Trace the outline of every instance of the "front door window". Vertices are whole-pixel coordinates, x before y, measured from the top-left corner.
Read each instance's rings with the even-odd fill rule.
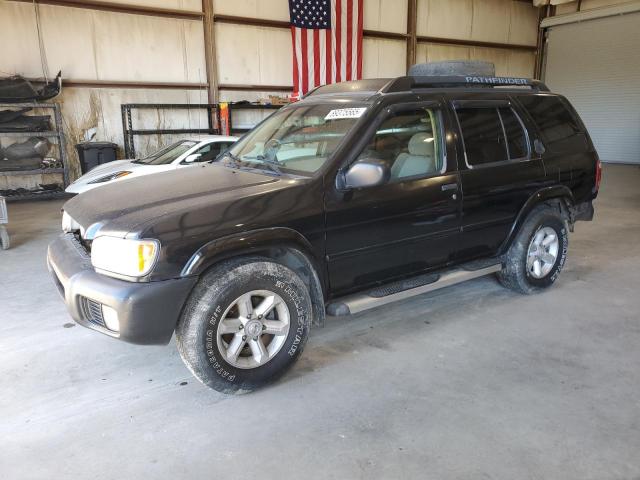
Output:
[[[420,108],[399,112],[388,118],[380,125],[371,141],[360,155],[358,159],[375,158],[386,162],[391,172],[390,181],[396,181],[403,180],[408,178],[428,176],[443,172],[444,163],[438,125],[438,113],[431,109]]]

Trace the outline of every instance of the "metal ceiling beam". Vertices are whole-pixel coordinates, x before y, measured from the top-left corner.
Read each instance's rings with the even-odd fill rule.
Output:
[[[205,63],[208,87],[208,103],[215,104],[218,100],[218,79],[215,42],[214,17],[214,13],[213,0],[202,0],[202,9],[204,13],[203,22],[204,37]]]
[[[430,43],[454,45],[477,47],[495,48],[527,51],[536,52],[536,45],[529,45],[506,43],[490,42],[462,39],[448,38],[425,36],[418,35],[417,38],[417,42],[422,43]]]
[[[62,79],[62,83],[63,87],[72,88],[76,87],[87,88],[107,88],[130,89],[170,89],[193,90],[202,90],[207,88],[208,83],[176,82],[135,81],[90,80],[76,79]]]
[[[195,11],[184,10],[130,5],[111,2],[91,0],[8,0],[10,1],[33,4],[48,5],[77,8],[101,11],[161,17],[165,17],[188,20],[202,20],[204,13]]]
[[[406,71],[408,72],[411,66],[416,63],[417,53],[417,0],[408,0],[407,28],[407,32],[406,63]]]

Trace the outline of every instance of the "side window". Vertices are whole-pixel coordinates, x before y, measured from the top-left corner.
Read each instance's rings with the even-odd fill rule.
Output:
[[[208,144],[193,152],[195,154],[199,154],[202,156],[196,161],[199,162],[204,162],[212,160],[212,157],[215,158],[214,152],[212,150],[214,146],[215,148],[215,144]]]
[[[526,134],[521,122],[511,107],[501,107],[499,111],[506,135],[507,141],[508,153],[509,159],[518,159],[527,157],[529,152],[528,149],[528,143]]]
[[[436,111],[430,109],[419,108],[415,109],[399,112],[388,118],[379,126],[373,138],[358,158],[374,157],[387,163],[391,172],[391,181],[412,177],[433,175],[444,170],[443,157],[441,153],[442,149],[439,132],[439,116]]]
[[[540,131],[543,140],[547,146],[569,139],[577,135],[584,137],[582,130],[577,121],[565,105],[560,97],[544,95],[532,95],[530,96],[520,96],[519,100],[537,125]]]
[[[497,109],[493,108],[460,108],[456,110],[460,126],[465,148],[467,161],[470,166],[475,166],[508,160],[506,144],[500,117]]]
[[[201,154],[201,157],[196,162],[206,162],[214,160],[221,152],[223,150],[227,148],[229,144],[227,143],[217,142],[215,143],[211,143],[200,148],[195,153]]]
[[[221,142],[217,144],[219,147],[219,148],[216,155],[212,158],[214,159],[221,153],[225,151],[232,145],[233,145],[233,142]]]

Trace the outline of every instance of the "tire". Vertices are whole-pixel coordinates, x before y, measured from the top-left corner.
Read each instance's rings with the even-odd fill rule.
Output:
[[[10,238],[7,230],[5,226],[0,226],[0,247],[4,250],[6,250],[10,248]]]
[[[441,61],[439,62],[432,62],[416,64],[410,67],[408,74],[410,76],[453,76],[457,75],[472,76],[482,76],[495,77],[495,68],[494,63],[482,61]]]
[[[530,213],[513,242],[504,258],[502,271],[497,274],[499,281],[506,287],[523,294],[532,294],[549,287],[556,281],[565,263],[568,249],[568,229],[565,221],[557,210],[549,206],[541,206],[536,208]],[[551,248],[555,245],[552,235],[556,236],[557,248]],[[535,264],[536,258],[539,262],[537,269]]]
[[[190,370],[203,384],[223,393],[245,393],[261,387],[275,380],[292,367],[304,348],[312,321],[312,302],[307,288],[299,276],[289,268],[261,257],[252,257],[231,260],[214,268],[202,277],[187,301],[176,330],[177,346],[182,359]],[[274,305],[265,302],[271,298]],[[266,310],[268,314],[260,316],[261,312]]]

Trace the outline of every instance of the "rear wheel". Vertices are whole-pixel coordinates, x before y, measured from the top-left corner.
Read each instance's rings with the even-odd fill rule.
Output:
[[[557,279],[564,265],[568,248],[568,231],[564,220],[557,210],[548,206],[542,206],[534,209],[525,222],[505,256],[503,270],[497,274],[500,281],[506,287],[524,294],[530,294],[551,286]]]
[[[176,331],[178,349],[185,363],[198,379],[208,386],[224,393],[236,393],[254,390],[276,379],[284,373],[295,363],[305,344],[312,318],[311,299],[304,283],[297,274],[285,266],[260,258],[245,258],[228,262],[208,272],[197,285],[186,306]]]

